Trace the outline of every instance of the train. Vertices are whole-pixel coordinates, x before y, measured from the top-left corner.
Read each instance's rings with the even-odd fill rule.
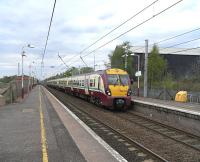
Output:
[[[131,96],[132,92],[131,87],[131,82],[129,76],[127,72],[121,69],[114,68],[110,68],[112,69],[101,70],[90,73],[77,75],[58,79],[50,80],[47,81],[47,86],[61,90],[62,90],[66,93],[85,99],[97,105],[112,109],[120,109],[125,110],[129,108],[131,104]]]

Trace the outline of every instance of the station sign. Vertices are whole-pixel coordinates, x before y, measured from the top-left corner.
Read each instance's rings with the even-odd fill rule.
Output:
[[[142,75],[141,72],[142,71],[137,71],[135,74],[136,77],[140,77]]]

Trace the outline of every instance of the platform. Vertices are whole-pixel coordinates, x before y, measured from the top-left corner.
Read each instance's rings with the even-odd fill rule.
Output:
[[[137,102],[138,103],[150,105],[158,107],[165,108],[170,110],[179,111],[184,113],[193,114],[191,115],[196,115],[200,116],[200,104],[184,103],[173,101],[162,100],[149,98],[139,97],[133,96],[132,99],[133,102]]]
[[[85,125],[69,110],[42,86],[36,86],[26,98],[20,103],[13,104],[0,107],[0,161],[11,161],[20,162],[24,161],[29,162],[35,161],[40,162],[45,162],[49,161],[56,162],[64,161],[69,162],[80,162],[91,161],[95,162],[104,161],[114,162],[119,161],[127,161],[122,157],[97,135]]]
[[[200,136],[200,126],[199,128],[200,122],[200,104],[183,103],[172,101],[167,101],[156,99],[137,97],[133,96],[135,97],[132,97],[133,107],[134,111],[144,115],[145,116],[167,125],[170,125],[179,129],[181,129],[190,132],[199,136]]]

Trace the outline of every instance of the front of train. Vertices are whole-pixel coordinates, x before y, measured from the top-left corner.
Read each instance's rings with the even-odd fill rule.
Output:
[[[106,81],[105,92],[107,96],[107,103],[109,107],[112,106],[112,108],[117,109],[127,109],[131,104],[131,93],[132,93],[130,85],[130,79],[128,74],[126,71],[119,69],[109,69],[105,71],[106,73]]]

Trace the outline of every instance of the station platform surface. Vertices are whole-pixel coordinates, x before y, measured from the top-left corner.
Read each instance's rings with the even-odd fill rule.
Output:
[[[196,103],[197,104],[193,103],[185,103],[173,101],[166,100],[162,100],[156,99],[148,98],[133,96],[132,99],[133,102],[137,102],[145,104],[147,104],[159,107],[166,108],[172,110],[174,110],[188,113],[196,115],[200,115],[200,104]]]
[[[112,162],[119,161],[127,161],[122,157],[83,123],[69,110],[42,86],[36,86],[26,98],[21,103],[17,103],[0,107],[0,161],[13,162],[46,162],[50,161],[55,162],[76,162],[95,161],[93,162],[106,161]]]

